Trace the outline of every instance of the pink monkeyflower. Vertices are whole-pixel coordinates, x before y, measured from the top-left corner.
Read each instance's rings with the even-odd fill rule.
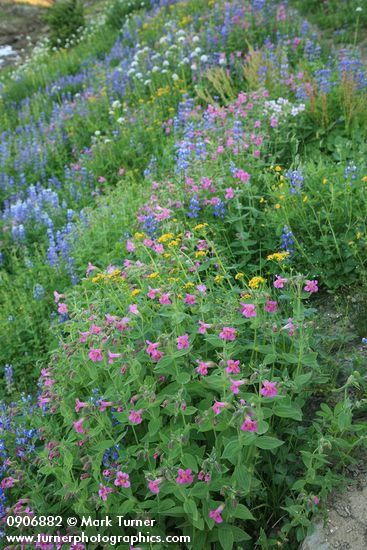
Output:
[[[114,482],[114,485],[117,486],[121,486],[125,488],[131,487],[130,486],[129,474],[125,473],[121,471],[118,471],[116,474],[116,478]]]
[[[200,284],[196,286],[196,289],[200,292],[205,295],[207,291],[207,287],[205,286],[206,285]]]
[[[268,299],[266,303],[264,306],[264,310],[269,313],[276,313],[278,308],[277,301],[269,300]]]
[[[128,323],[130,319],[127,317],[125,317],[120,320],[121,321],[116,321],[116,329],[119,331],[123,331],[127,329],[128,327],[127,323]]]
[[[135,247],[134,243],[130,240],[127,240],[126,247],[127,251],[130,253],[131,253],[135,251]]]
[[[142,409],[137,411],[133,410],[130,411],[129,420],[132,424],[138,424],[142,423],[143,420],[141,415],[142,413]]]
[[[99,487],[100,487],[98,494],[103,501],[106,501],[107,499],[108,494],[112,492],[114,490],[111,488],[109,488],[100,483]]]
[[[102,329],[101,328],[100,326],[93,324],[92,324],[90,328],[90,333],[99,334],[100,334]]]
[[[244,422],[241,426],[240,429],[243,431],[256,432],[258,428],[257,421],[252,419],[249,415],[247,415]]]
[[[273,284],[275,288],[283,288],[284,286],[288,281],[286,278],[282,278],[281,276],[276,275],[276,279]]]
[[[234,191],[232,187],[228,187],[230,188],[226,188],[225,198],[227,199],[231,199],[234,198]]]
[[[178,472],[178,476],[176,479],[176,483],[179,484],[191,484],[193,481],[192,470],[190,469],[182,470],[184,469],[179,469]]]
[[[113,360],[116,358],[120,358],[121,357],[121,353],[112,353],[109,349],[108,352],[108,362],[109,364],[113,364]]]
[[[199,324],[198,333],[202,334],[206,334],[207,330],[207,329],[211,327],[211,325],[199,320]]]
[[[241,303],[242,309],[242,315],[246,317],[246,318],[255,317],[256,317],[256,313],[255,306],[256,305],[252,304]]]
[[[156,295],[160,293],[160,288],[153,288],[149,286],[149,290],[147,294],[147,298],[148,297],[153,300],[158,296]]]
[[[60,294],[56,291],[53,292],[54,298],[54,300],[57,304],[61,298],[64,297],[64,294]]]
[[[119,177],[120,176],[124,176],[125,172],[125,169],[124,168],[120,168],[118,172]]]
[[[205,376],[208,374],[209,363],[204,362],[199,360],[197,360],[198,365],[199,365],[196,369],[196,373],[197,371],[200,375]]]
[[[88,355],[90,359],[94,362],[101,361],[103,360],[102,351],[100,348],[91,348],[91,349]]]
[[[85,418],[83,417],[77,421],[73,423],[74,429],[75,429],[77,433],[86,433],[86,431],[82,425],[85,420]]]
[[[85,550],[85,545],[81,543],[76,543],[71,545],[69,550]]]
[[[102,183],[106,182],[106,178],[103,176],[99,176],[98,178],[98,182],[101,183]]]
[[[183,335],[176,338],[177,345],[177,348],[178,350],[183,349],[188,349],[190,345],[189,340],[189,336],[187,333]]]
[[[108,402],[103,400],[100,400],[99,403],[100,406],[99,407],[100,412],[104,412],[108,406],[109,407],[112,406],[112,402]]]
[[[224,506],[222,505],[217,508],[209,511],[209,517],[216,523],[220,524],[223,522],[223,518],[221,516]]]
[[[63,314],[67,314],[68,312],[68,308],[66,304],[64,303],[60,303],[58,306],[58,310],[57,308],[58,313]]]
[[[11,488],[14,485],[15,481],[13,477],[9,476],[9,477],[3,479],[0,484],[0,487],[3,489]]]
[[[222,340],[229,341],[234,341],[236,338],[236,329],[231,327],[223,327],[222,331],[220,332],[219,336]]]
[[[153,343],[148,340],[146,340],[147,347],[146,352],[147,354],[151,356],[156,352],[159,345],[159,342]]]
[[[160,298],[159,301],[161,305],[171,305],[172,303],[171,301],[168,293],[163,293]]]
[[[89,405],[85,402],[81,402],[77,397],[75,401],[76,403],[75,412],[78,413],[80,409],[87,407]]]
[[[270,120],[270,125],[272,128],[276,128],[278,125],[278,119],[274,117],[273,116]]]
[[[138,308],[136,304],[130,304],[129,307],[129,312],[135,315],[138,315],[139,313]]]
[[[306,284],[304,288],[304,291],[311,293],[315,293],[318,292],[318,281],[316,280],[306,280]]]
[[[148,483],[148,487],[150,491],[154,494],[158,494],[160,491],[159,484],[161,483],[162,479],[163,478],[159,478],[155,480],[149,480]]]
[[[159,243],[154,243],[153,248],[154,251],[159,254],[163,254],[164,252],[164,248],[163,244]]]
[[[241,182],[246,183],[250,180],[251,175],[242,169],[236,169],[234,173],[234,177],[240,180]]]
[[[260,394],[263,396],[271,398],[271,397],[275,397],[278,393],[277,387],[276,386],[276,382],[271,382],[267,380],[264,380],[262,389],[260,390]]]
[[[215,415],[219,415],[221,412],[222,408],[226,407],[226,403],[225,402],[221,402],[215,401],[214,406],[213,404],[212,409]]]
[[[231,384],[230,389],[233,393],[233,394],[237,395],[239,392],[239,387],[244,384],[245,384],[245,381],[243,380],[239,380],[237,381],[230,379]]]
[[[239,368],[240,362],[239,360],[235,361],[236,360],[228,359],[227,362],[226,372],[230,374],[238,374],[240,371],[240,366]]]
[[[191,305],[194,305],[196,302],[196,296],[191,294],[186,293],[186,295],[184,299],[184,303]]]
[[[97,269],[96,266],[95,266],[90,262],[88,262],[88,264],[86,272],[86,276],[88,276],[93,270]]]
[[[284,330],[288,330],[288,334],[290,337],[293,336],[294,332],[295,332],[295,328],[296,328],[293,322],[293,318],[288,318],[288,323],[283,327],[281,328]]]

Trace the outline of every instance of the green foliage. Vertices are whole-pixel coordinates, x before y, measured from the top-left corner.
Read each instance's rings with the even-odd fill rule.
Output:
[[[120,30],[127,17],[134,12],[146,8],[150,7],[150,0],[111,0],[107,8],[106,13],[106,22],[108,26],[116,30]]]
[[[45,18],[50,28],[50,41],[51,47],[58,48],[62,48],[71,40],[76,37],[82,30],[85,24],[84,15],[83,2],[80,0],[56,0],[54,4],[49,8]]]

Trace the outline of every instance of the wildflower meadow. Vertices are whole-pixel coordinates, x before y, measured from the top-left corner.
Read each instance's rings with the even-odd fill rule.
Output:
[[[318,2],[262,0],[113,0],[90,3],[100,9],[83,16],[83,2],[63,0],[48,18],[53,30],[22,62],[0,71],[0,197],[1,201],[0,306],[0,547],[5,549],[80,550],[96,549],[297,550],[312,531],[315,518],[327,516],[328,496],[348,483],[349,469],[367,458],[366,358],[367,354],[367,76],[362,39],[366,36],[367,6],[348,0],[339,11]],[[98,521],[119,516],[141,522],[139,539],[133,523],[121,527]],[[83,516],[96,520],[81,529]],[[60,537],[57,542],[47,540],[46,534]]]

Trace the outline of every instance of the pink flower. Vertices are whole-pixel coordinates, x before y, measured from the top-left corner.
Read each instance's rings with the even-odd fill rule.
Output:
[[[84,402],[81,402],[77,397],[75,401],[76,403],[75,412],[78,413],[80,409],[81,409],[88,406],[88,404]]]
[[[286,278],[283,278],[277,275],[276,274],[276,279],[273,284],[275,288],[283,288],[286,283],[288,282]]]
[[[66,304],[64,303],[60,303],[58,307],[58,309],[57,311],[61,314],[67,314],[68,312],[68,308]]]
[[[187,292],[184,301],[184,303],[191,305],[194,305],[196,303],[196,299],[195,295],[189,294]]]
[[[226,188],[225,198],[228,199],[232,199],[234,196],[234,189],[233,191],[232,187],[228,187],[230,188]]]
[[[230,379],[231,384],[230,389],[235,395],[239,393],[239,387],[245,383],[245,381],[243,380],[239,380],[237,381]]]
[[[283,328],[283,330],[288,330],[288,334],[290,337],[293,336],[295,329],[296,328],[293,322],[293,318],[288,318],[288,322]]]
[[[3,489],[11,488],[14,485],[15,481],[11,476],[8,477],[3,479],[0,484],[0,487]]]
[[[234,172],[234,177],[238,179],[240,179],[240,181],[245,183],[249,181],[251,176],[250,175],[250,174],[246,172],[242,169],[236,169]]]
[[[130,253],[131,253],[135,251],[135,247],[134,243],[130,240],[127,240],[126,247],[127,251]]]
[[[207,287],[205,285],[201,284],[200,284],[196,286],[196,289],[200,292],[205,295],[207,290]]]
[[[159,292],[160,294],[160,289],[158,288],[151,288],[149,285],[149,290],[147,294],[147,295],[149,298],[154,300]]]
[[[136,304],[130,304],[129,307],[129,312],[135,315],[138,315],[139,313],[138,308]]]
[[[203,321],[199,321],[199,326],[198,333],[202,334],[206,334],[207,330],[207,329],[211,327],[211,325],[206,323]]]
[[[158,494],[160,491],[159,484],[161,483],[162,479],[163,478],[159,478],[155,480],[149,480],[148,483],[149,490],[154,494]]]
[[[227,365],[226,372],[232,374],[238,374],[240,371],[240,366],[239,368],[240,362],[239,360],[235,361],[231,359],[230,359],[228,360],[227,361]]]
[[[131,487],[130,486],[129,475],[126,473],[119,471],[116,474],[116,478],[114,482],[114,485],[117,486],[121,486],[125,488]]]
[[[113,359],[122,357],[121,356],[121,353],[112,353],[109,349],[108,352],[108,362],[109,364],[113,364]]]
[[[222,505],[217,508],[218,509],[210,510],[209,513],[209,517],[216,523],[221,524],[223,521],[221,514],[223,510],[224,506]]]
[[[100,400],[99,403],[100,406],[99,407],[100,412],[104,412],[108,406],[109,407],[112,406],[112,402],[108,402],[103,400]]]
[[[208,373],[209,364],[205,362],[198,360],[197,361],[197,362],[199,366],[196,368],[196,372],[203,376],[206,376]]]
[[[311,293],[315,293],[318,292],[318,281],[316,280],[306,280],[306,284],[304,288],[304,291]]]
[[[264,380],[262,384],[263,384],[263,386],[260,392],[261,395],[270,398],[276,396],[278,393],[276,385],[276,382],[271,382],[267,380]]]
[[[102,351],[100,348],[92,348],[89,353],[88,355],[90,359],[94,362],[101,361],[103,360]]]
[[[227,327],[223,327],[223,328],[219,335],[220,338],[226,341],[234,341],[236,338],[236,334],[235,336],[236,330],[235,328]]]
[[[270,119],[270,124],[272,128],[274,128],[278,126],[278,121],[277,119],[273,117],[273,118]]]
[[[213,404],[212,409],[215,415],[219,415],[221,413],[222,407],[223,409],[226,405],[226,403],[225,402],[221,402],[215,401],[214,406]]]
[[[277,308],[277,303],[276,301],[268,300],[267,301],[264,307],[264,310],[269,313],[273,313],[277,312],[278,306]]]
[[[61,294],[60,294],[56,291],[53,292],[54,297],[54,301],[57,303],[58,303],[60,299],[65,295]]]
[[[95,267],[91,262],[88,262],[88,264],[86,272],[86,276],[88,276],[92,271],[96,269],[96,265]]]
[[[255,317],[256,317],[256,313],[255,306],[254,304],[249,304],[241,303],[242,309],[242,315],[246,317],[246,318]]]
[[[142,423],[143,420],[141,416],[142,412],[142,409],[137,411],[133,410],[130,411],[129,420],[132,424],[138,424]]]
[[[74,429],[75,429],[77,433],[86,433],[86,431],[83,427],[82,425],[85,420],[85,418],[82,418],[77,421],[73,423]]]
[[[249,415],[247,415],[244,422],[241,426],[240,429],[243,431],[256,432],[258,428],[257,421],[253,420],[252,419]]]
[[[168,293],[163,293],[165,294],[162,294],[159,300],[159,301],[161,305],[171,305],[172,303],[171,301]]]
[[[98,494],[103,501],[106,501],[107,499],[108,494],[112,492],[113,490],[113,489],[106,487],[101,482],[99,486],[100,488]]]
[[[191,484],[193,481],[192,470],[190,469],[182,470],[184,469],[179,469],[178,472],[178,476],[176,479],[176,483],[179,484]]]
[[[186,349],[189,348],[189,336],[188,334],[184,334],[184,335],[177,337],[176,342],[177,340],[177,348],[178,350],[182,349]]]

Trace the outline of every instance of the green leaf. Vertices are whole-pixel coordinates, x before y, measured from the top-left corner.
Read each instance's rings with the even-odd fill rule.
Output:
[[[237,464],[238,460],[238,456],[241,451],[241,448],[240,443],[237,438],[236,440],[229,441],[226,446],[221,457],[227,459],[233,464]]]
[[[232,550],[233,548],[234,539],[233,534],[231,527],[227,526],[221,526],[218,531],[218,535],[219,541],[223,549],[224,550]]]
[[[197,507],[195,501],[192,499],[188,498],[184,503],[183,507],[185,512],[191,516],[195,522],[199,517]]]
[[[255,445],[259,448],[265,450],[273,449],[278,447],[284,444],[284,441],[282,441],[274,437],[266,436],[261,436],[255,441]]]
[[[280,402],[276,402],[273,408],[273,412],[276,416],[284,418],[290,418],[297,421],[301,421],[303,416],[302,411],[297,405],[293,404],[287,404]]]
[[[251,512],[246,506],[242,504],[238,504],[232,513],[233,517],[239,518],[245,520],[255,520],[255,519]]]
[[[187,468],[189,468],[192,470],[196,472],[197,470],[197,463],[196,458],[188,453],[184,453],[181,462],[182,460],[182,464]]]
[[[190,374],[186,373],[187,372],[182,372],[177,375],[176,380],[179,384],[183,385],[187,384],[190,380],[191,378]]]

